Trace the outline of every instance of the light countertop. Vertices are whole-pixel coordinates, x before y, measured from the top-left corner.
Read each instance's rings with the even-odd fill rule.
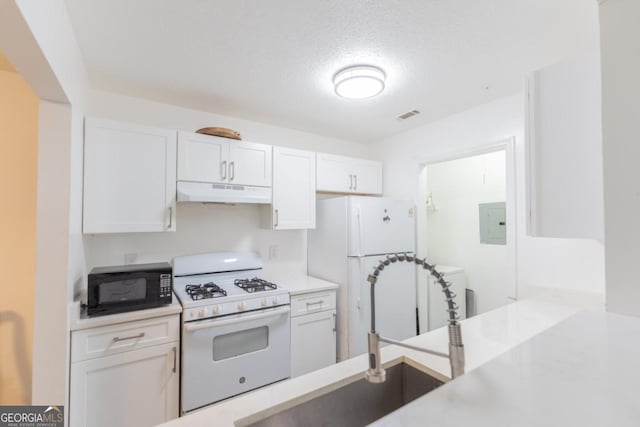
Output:
[[[292,296],[309,293],[336,289],[340,286],[338,284],[310,276],[299,274],[274,273],[274,274],[265,275],[265,279],[266,279],[289,291],[290,295]]]
[[[569,318],[552,328],[458,379],[435,390],[374,423],[375,426],[423,426],[426,419],[430,425],[445,427],[471,425],[478,427],[520,426],[524,427],[545,426],[578,426],[582,427],[597,426],[635,427],[640,425],[640,394],[637,389],[640,382],[640,363],[638,359],[640,352],[640,319],[607,313],[584,311]]]
[[[362,378],[367,368],[367,355],[362,355],[331,366],[284,382],[257,390],[203,409],[164,424],[166,427],[233,426],[246,424],[295,405]],[[533,298],[517,302],[462,322],[463,341],[465,346],[466,372],[470,373],[489,361],[575,314],[582,309],[573,305],[552,303],[543,298]],[[450,373],[449,360],[395,346],[389,346],[382,349],[382,358],[385,364],[394,364],[400,360],[413,364],[417,363],[429,367],[429,373],[446,381]],[[446,327],[406,340],[411,344],[444,352],[448,352],[448,337]],[[452,390],[463,377],[446,386]],[[433,392],[418,401],[428,400]],[[422,417],[413,422],[426,419]]]
[[[101,316],[89,317],[86,315],[86,311],[81,309],[80,305],[80,301],[76,301],[71,304],[69,315],[70,330],[72,331],[117,324],[121,323],[147,319],[181,313],[182,308],[178,299],[174,293],[171,304],[159,307]]]

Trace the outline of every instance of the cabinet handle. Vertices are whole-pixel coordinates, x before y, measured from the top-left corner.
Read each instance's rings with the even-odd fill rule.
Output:
[[[235,176],[235,163],[233,160],[229,165],[229,172],[230,176],[229,181],[233,181]]]
[[[354,179],[354,185],[353,189],[356,190],[357,190],[357,175],[353,175]]]
[[[222,180],[226,180],[227,176],[227,162],[226,160],[221,163],[221,178]]]
[[[173,350],[173,365],[172,372],[175,373],[176,373],[177,369],[177,348],[174,346],[172,350]]]
[[[169,207],[169,222],[168,229],[171,229],[172,227],[172,217],[173,207]]]
[[[310,307],[308,306],[317,305],[321,305],[325,302],[323,300],[318,300],[320,301],[311,302],[307,302],[306,304],[308,309]]]
[[[336,313],[333,313],[334,324],[333,331],[335,334],[336,330],[337,322],[336,317]]]
[[[349,189],[351,189],[349,190],[353,189],[353,175],[351,174],[349,175],[350,181]]]
[[[278,226],[279,218],[279,214],[278,209],[275,209],[274,212],[274,228],[277,228]]]
[[[133,336],[121,338],[119,337],[115,337],[113,338],[113,342],[119,342],[134,339],[141,338],[145,336],[145,332],[142,332],[138,334]]]

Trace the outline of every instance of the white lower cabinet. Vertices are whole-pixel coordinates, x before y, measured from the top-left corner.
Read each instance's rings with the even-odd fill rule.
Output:
[[[110,335],[115,332],[118,337],[111,340],[114,345],[128,342],[131,348],[128,352],[122,348],[118,353],[71,362],[69,426],[74,427],[138,427],[153,426],[178,417],[179,412],[179,382],[180,352],[179,341],[150,346],[144,343],[145,329],[145,320],[89,330],[96,337]],[[76,333],[83,344],[88,342],[86,338],[87,330],[72,333],[72,342]],[[142,332],[130,335],[137,323],[141,323]],[[167,319],[166,326],[178,325],[176,321]],[[117,335],[118,326],[123,334]]]
[[[292,308],[291,331],[291,378],[295,377],[336,363],[336,320],[335,291],[328,291],[292,296],[291,301]]]

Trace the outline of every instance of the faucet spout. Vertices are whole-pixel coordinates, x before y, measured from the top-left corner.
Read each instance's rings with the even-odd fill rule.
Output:
[[[449,358],[452,379],[464,374],[465,360],[461,329],[457,312],[458,307],[454,300],[456,295],[450,288],[452,283],[447,283],[441,274],[436,271],[434,267],[423,260],[407,254],[396,254],[381,261],[368,278],[371,285],[371,329],[368,334],[369,368],[365,376],[368,381],[374,383],[380,383],[385,381],[386,375],[381,363],[380,350],[380,341],[427,353],[442,357]],[[375,285],[380,274],[384,268],[398,261],[415,262],[415,264],[420,265],[434,277],[441,286],[448,306],[449,320],[448,330],[449,334],[449,353],[447,354],[411,345],[381,336],[376,332],[375,319]]]

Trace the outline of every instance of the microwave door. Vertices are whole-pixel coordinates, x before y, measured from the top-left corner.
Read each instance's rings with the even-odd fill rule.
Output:
[[[128,301],[134,302],[139,301],[145,301],[147,296],[147,287],[146,278],[140,278],[128,279],[110,282],[105,282],[99,285],[99,304],[105,304],[120,303]]]

